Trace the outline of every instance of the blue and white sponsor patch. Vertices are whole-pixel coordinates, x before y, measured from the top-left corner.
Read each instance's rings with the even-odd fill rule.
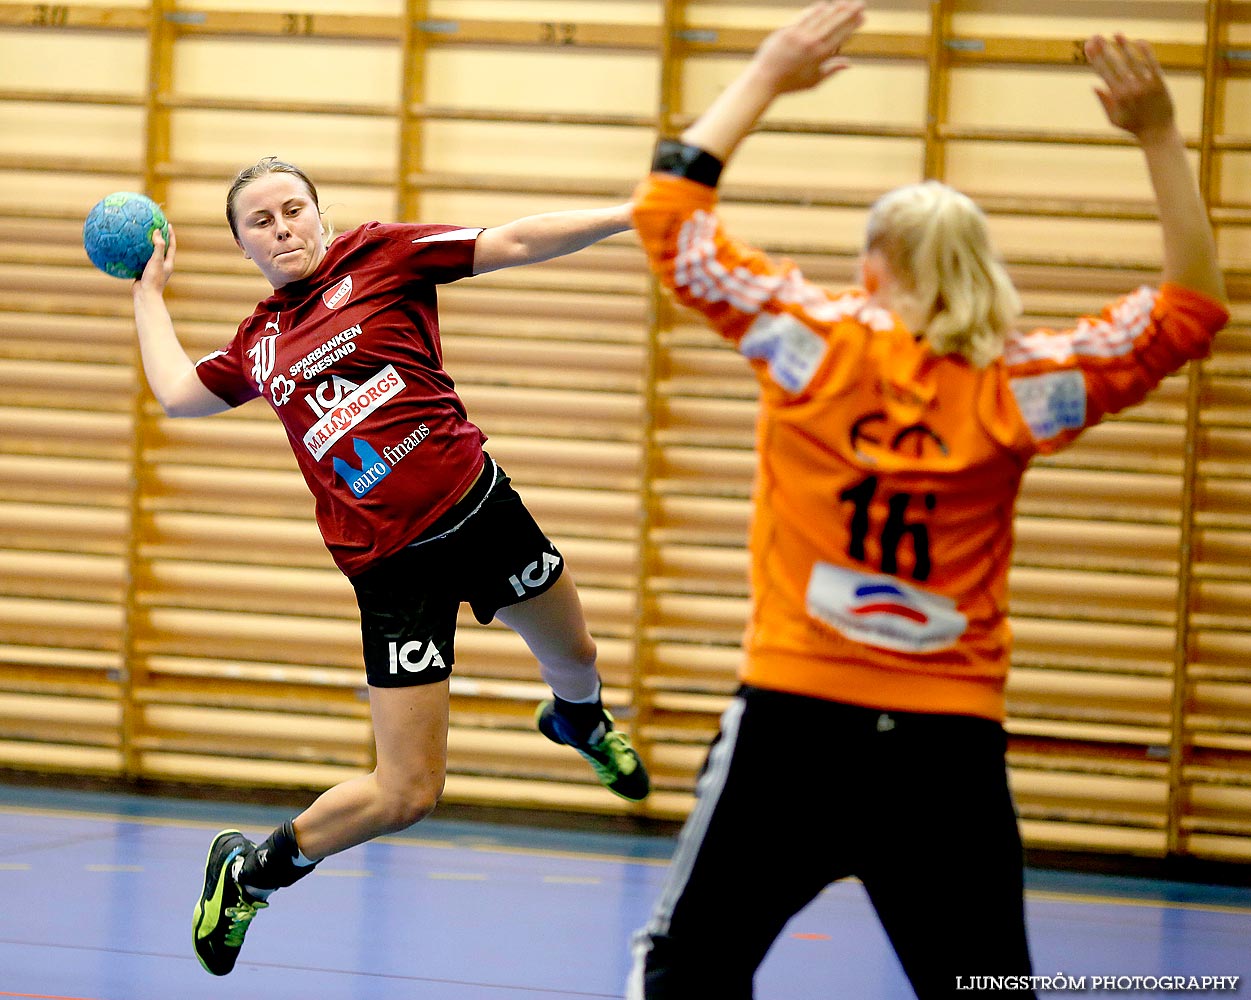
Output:
[[[352,438],[353,448],[361,464],[358,468],[339,456],[332,456],[333,472],[345,481],[355,497],[363,497],[369,492],[384,478],[390,474],[392,467],[383,459],[369,442],[358,438]]]
[[[1081,429],[1085,425],[1087,395],[1085,379],[1081,370],[1069,369],[1040,375],[1011,379],[1009,383],[1022,415],[1035,439],[1040,441],[1049,439],[1064,431]]]
[[[739,344],[739,350],[745,357],[767,361],[770,375],[774,382],[787,392],[798,393],[808,386],[824,359],[828,345],[825,340],[809,327],[789,314],[761,313]]]
[[[924,653],[951,648],[966,630],[968,621],[950,598],[908,585],[892,576],[864,573],[817,561],[810,577],[806,598],[808,614],[853,640],[875,647],[911,653]]]

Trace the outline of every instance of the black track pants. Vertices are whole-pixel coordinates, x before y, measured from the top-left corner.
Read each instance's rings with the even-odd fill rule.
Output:
[[[1004,731],[996,722],[968,717],[891,713],[746,687],[728,708],[699,784],[697,804],[685,826],[661,896],[649,925],[638,933],[627,1000],[689,1000],[696,997],[742,1000],[752,997],[754,973],[787,921],[833,881],[853,875],[861,879],[918,997],[925,1000],[972,996],[957,989],[957,977],[1030,975],[1031,969],[1024,924],[1022,847],[1006,776]],[[1014,1000],[1027,1000],[1033,993],[1013,990]]]

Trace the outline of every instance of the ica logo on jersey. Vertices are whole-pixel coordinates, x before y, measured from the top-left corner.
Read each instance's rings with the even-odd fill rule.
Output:
[[[327,413],[342,403],[344,397],[354,392],[359,388],[359,384],[337,375],[332,375],[329,379],[322,382],[310,393],[305,396],[304,400],[317,418],[325,417]]]
[[[309,406],[320,419],[311,426],[304,436],[303,443],[314,459],[320,460],[336,441],[405,389],[405,383],[393,366],[389,365],[358,385],[337,375],[318,385],[315,391],[304,397]]]

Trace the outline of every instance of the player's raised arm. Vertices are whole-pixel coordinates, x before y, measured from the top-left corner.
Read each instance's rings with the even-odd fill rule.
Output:
[[[154,395],[166,415],[173,417],[203,416],[222,412],[230,408],[228,404],[205,387],[195,371],[195,366],[178,340],[164,298],[164,290],[173,273],[176,240],[171,226],[168,247],[158,230],[152,234],[154,250],[140,277],[133,282],[134,313],[144,371]]]
[[[1093,36],[1085,43],[1086,56],[1103,83],[1095,90],[1111,123],[1134,136],[1145,156],[1157,204],[1163,239],[1164,255],[1162,281],[1176,283],[1224,302],[1227,293],[1218,261],[1215,240],[1196,179],[1188,161],[1184,141],[1176,124],[1173,103],[1159,64],[1150,46],[1145,41],[1132,41],[1119,33],[1111,37]]]
[[[796,20],[772,33],[760,46],[746,70],[727,86],[698,120],[682,133],[682,141],[705,151],[724,163],[774,100],[783,94],[812,88],[849,65],[839,55],[841,48],[863,22],[865,5],[857,0],[823,1],[807,7]]]

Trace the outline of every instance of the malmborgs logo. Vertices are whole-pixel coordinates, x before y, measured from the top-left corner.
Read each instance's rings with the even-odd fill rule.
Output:
[[[320,460],[335,442],[404,389],[406,385],[393,366],[389,365],[358,386],[336,376],[318,388],[317,392],[305,397],[309,405],[324,416],[305,433],[303,443],[314,459]],[[330,386],[333,399],[327,399],[322,396],[322,388]],[[314,406],[314,395],[322,406]]]

